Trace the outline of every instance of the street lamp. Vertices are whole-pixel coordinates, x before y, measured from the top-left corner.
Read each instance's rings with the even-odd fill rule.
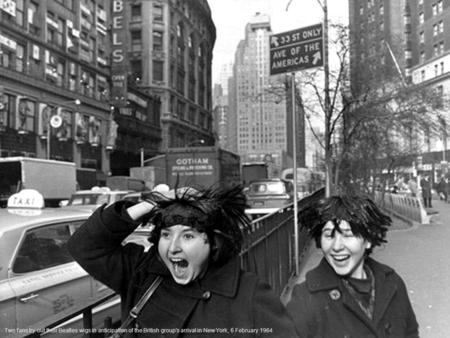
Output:
[[[196,144],[205,144],[205,140],[203,139],[198,139],[193,141],[192,141],[186,145],[186,148],[193,146]]]
[[[54,114],[48,119],[47,124],[47,133],[46,138],[47,136],[46,145],[46,153],[47,151],[46,158],[49,159],[51,154],[50,152],[51,138],[51,128],[59,128],[62,124],[62,118],[58,115]],[[74,99],[76,100],[71,100],[58,103],[57,105],[60,106],[70,103],[74,103],[78,107],[81,103],[82,102],[78,99]]]

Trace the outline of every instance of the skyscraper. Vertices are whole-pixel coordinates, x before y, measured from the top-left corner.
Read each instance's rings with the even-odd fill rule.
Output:
[[[284,76],[269,76],[269,38],[272,33],[269,16],[257,12],[245,27],[245,37],[238,45],[235,55],[235,59],[232,92],[231,108],[236,112],[237,128],[237,150],[243,162],[253,162],[262,161],[269,158],[279,170],[285,165],[284,157],[286,154],[288,133],[286,111],[286,90],[284,84]]]

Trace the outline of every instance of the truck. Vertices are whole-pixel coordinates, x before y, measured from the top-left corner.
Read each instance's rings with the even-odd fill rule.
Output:
[[[153,186],[160,184],[167,184],[170,188],[188,186],[203,188],[214,186],[228,187],[241,184],[240,165],[240,157],[236,154],[217,147],[210,147],[169,148],[164,154],[158,155],[145,161],[148,167],[153,167],[152,174],[154,182],[151,182]],[[135,172],[140,170],[133,168],[129,172]],[[145,170],[140,171],[145,172]]]
[[[76,168],[75,163],[71,162],[41,159],[25,157],[6,157],[0,159],[0,206],[6,206],[8,198],[13,194],[23,189],[34,189],[40,192],[44,196],[45,206],[52,207],[57,207],[60,201],[68,199],[76,191]]]
[[[144,180],[128,176],[109,176],[106,180],[106,186],[112,190],[123,190],[138,191],[142,191],[146,190],[146,185]]]
[[[241,168],[242,174],[242,180],[244,187],[248,186],[251,181],[255,180],[264,179],[268,178],[268,167],[266,163],[264,162],[252,162],[248,163],[243,163]]]

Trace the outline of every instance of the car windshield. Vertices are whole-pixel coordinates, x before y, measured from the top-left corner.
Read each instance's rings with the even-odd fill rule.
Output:
[[[257,182],[250,184],[249,191],[250,193],[255,194],[285,194],[286,192],[285,186],[283,183],[279,182]]]

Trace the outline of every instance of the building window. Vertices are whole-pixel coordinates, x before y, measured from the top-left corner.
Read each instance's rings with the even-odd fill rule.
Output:
[[[177,37],[182,40],[183,38],[183,30],[182,25],[180,22],[177,26]]]
[[[36,4],[32,2],[30,2],[28,6],[28,11],[27,9],[28,17],[28,27],[30,27],[32,25],[36,25],[36,14],[38,9]]]
[[[433,16],[437,15],[437,4],[433,4],[432,7],[432,14]]]
[[[153,34],[153,50],[162,51],[163,49],[163,32],[158,31],[154,30],[152,36]]]
[[[439,25],[435,24],[433,26],[433,36],[437,36],[438,34],[438,26]]]
[[[420,53],[420,61],[422,64],[425,60],[425,53],[426,52],[422,51]]]
[[[444,52],[444,43],[442,40],[439,44],[439,54],[443,54]]]
[[[419,42],[423,44],[424,42],[425,44],[425,35],[423,31],[419,33]]]
[[[434,74],[436,78],[439,74],[438,73],[438,66],[436,63],[434,66]]]
[[[443,33],[444,31],[444,25],[443,21],[440,21],[438,25],[439,25],[439,33]]]
[[[36,106],[35,102],[29,100],[24,98],[23,98],[18,101],[18,105],[16,125],[16,130],[27,131],[34,131],[35,121],[35,110]]]
[[[380,4],[379,11],[380,16],[383,16],[384,14],[384,8],[383,4]]]
[[[23,26],[24,24],[24,0],[17,0],[15,1],[16,5],[16,15],[15,19],[16,23],[20,26]]]
[[[425,70],[422,70],[421,73],[421,81],[425,81]]]
[[[132,31],[131,34],[131,51],[134,52],[141,52],[142,50],[142,44],[141,31],[139,30],[137,31]]]
[[[163,72],[164,63],[163,61],[155,60],[153,60],[153,80],[156,81],[163,81],[164,79],[164,70]]]
[[[440,62],[440,74],[443,74],[444,72],[444,62]]]
[[[56,67],[57,72],[56,76],[57,76],[56,80],[56,84],[59,86],[63,86],[65,85],[64,81],[65,77],[65,64],[61,61],[60,60],[57,64],[57,69]]]
[[[141,13],[141,5],[132,5],[131,8],[131,20],[132,22],[136,21],[140,21],[142,20]]]
[[[16,46],[15,65],[15,70],[19,72],[24,72],[24,53],[25,47],[21,45],[17,44]]]
[[[439,51],[438,45],[436,44],[434,44],[433,47],[433,55],[438,55]]]
[[[163,22],[163,6],[160,4],[153,3],[153,21],[156,22]]]
[[[130,63],[132,75],[132,79],[130,79],[136,83],[140,83],[142,79],[142,64],[141,60],[132,60]]]
[[[421,12],[419,14],[419,24],[423,24],[424,22],[424,14],[425,13]]]
[[[441,13],[443,10],[443,0],[439,0],[438,3],[438,13]]]
[[[363,5],[360,5],[360,12],[359,10],[360,15],[363,15],[364,11],[364,9]]]
[[[382,33],[384,30],[384,21],[381,21],[379,25],[379,28]]]

